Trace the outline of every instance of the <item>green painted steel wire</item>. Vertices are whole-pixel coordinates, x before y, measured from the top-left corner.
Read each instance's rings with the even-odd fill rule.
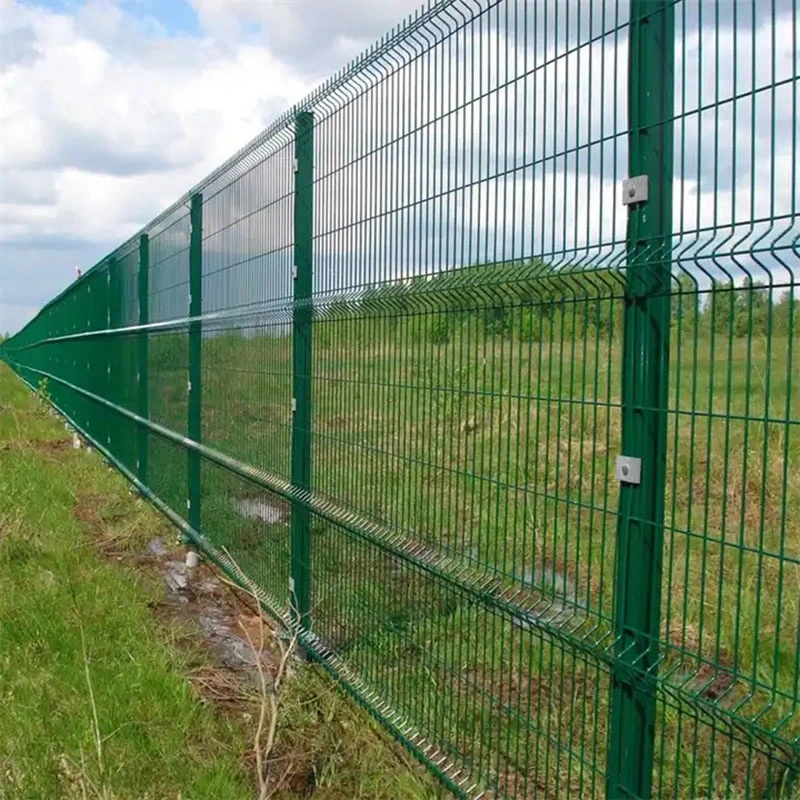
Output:
[[[0,352],[31,388],[44,387],[55,406],[195,543],[238,579],[256,586],[265,605],[291,627],[301,620],[303,645],[458,795],[494,797],[788,796],[800,768],[800,473],[797,343],[798,8],[796,0],[727,3],[666,0],[440,0],[411,16],[48,304]],[[649,177],[647,202],[621,205],[621,181],[638,173]],[[641,483],[619,482],[614,463],[618,454],[641,457]]]

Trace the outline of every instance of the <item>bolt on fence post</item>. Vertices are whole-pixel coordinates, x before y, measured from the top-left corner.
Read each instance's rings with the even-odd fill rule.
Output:
[[[674,53],[674,12],[672,0],[632,0],[628,68],[629,138],[629,178],[647,177],[645,201],[628,198],[627,265],[622,377],[622,455],[641,461],[639,483],[621,478],[619,508],[615,597],[616,660],[612,678],[612,695],[606,790],[608,797],[651,797],[654,759],[656,683],[661,596],[668,387],[672,208]]]
[[[147,234],[141,234],[139,241],[138,289],[138,326],[146,326],[149,322],[149,238]],[[140,330],[137,335],[138,366],[137,373],[138,377],[137,386],[138,395],[137,400],[137,413],[145,419],[149,419],[148,382],[148,353],[149,335],[147,331]],[[143,425],[139,425],[137,432],[137,477],[142,484],[147,485],[148,437],[148,429]]]
[[[311,452],[312,396],[311,370],[312,356],[312,315],[311,302],[313,279],[312,246],[313,228],[313,113],[301,112],[296,115],[294,198],[293,340],[293,376],[291,481],[295,491],[308,492],[311,487]],[[295,501],[292,511],[290,598],[297,620],[302,628],[309,629],[311,552],[310,529],[310,512]]]
[[[202,194],[198,193],[191,196],[190,217],[189,284],[189,373],[188,396],[188,417],[187,432],[188,438],[196,442],[201,442],[201,367],[202,345],[202,324],[199,319],[202,311]],[[198,532],[201,528],[201,461],[199,453],[191,447],[188,451],[187,493],[189,526]]]

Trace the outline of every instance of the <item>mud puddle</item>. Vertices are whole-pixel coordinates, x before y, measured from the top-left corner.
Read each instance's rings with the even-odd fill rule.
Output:
[[[242,593],[236,592],[203,562],[194,567],[188,567],[183,559],[178,558],[180,548],[170,548],[162,537],[158,537],[148,542],[144,559],[161,572],[166,590],[165,596],[158,611],[180,621],[190,622],[197,625],[205,641],[221,666],[255,679],[259,658],[265,666],[272,664],[276,658],[269,646],[273,643],[273,630],[264,618],[262,623],[255,609],[255,601],[247,601]]]
[[[270,502],[262,498],[233,497],[231,500],[231,505],[236,512],[247,519],[268,524],[274,524],[282,522],[286,520],[286,514],[285,510]]]

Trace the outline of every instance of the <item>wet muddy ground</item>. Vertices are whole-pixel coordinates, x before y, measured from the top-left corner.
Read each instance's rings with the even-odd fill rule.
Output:
[[[268,676],[272,674],[280,659],[280,650],[276,637],[281,633],[267,617],[259,612],[255,600],[233,585],[217,570],[201,560],[197,566],[188,567],[186,563],[186,547],[178,543],[177,537],[160,536],[150,539],[144,548],[132,549],[126,543],[110,539],[103,532],[106,521],[98,515],[99,498],[84,496],[78,503],[74,512],[95,535],[96,545],[106,557],[129,565],[158,579],[164,586],[163,595],[151,605],[158,618],[184,632],[188,641],[195,645],[201,637],[204,657],[189,676],[202,700],[226,704],[241,704],[249,709],[257,699],[259,658]]]
[[[227,687],[236,682],[242,683],[240,694],[252,694],[256,685],[259,658],[269,675],[280,657],[275,640],[278,634],[269,620],[258,612],[256,602],[241,590],[235,588],[217,571],[201,561],[196,567],[187,567],[182,547],[169,547],[162,537],[149,541],[145,558],[149,567],[160,572],[164,580],[165,596],[156,610],[160,617],[167,616],[177,623],[185,622],[198,628],[220,671],[233,674],[219,676]],[[198,689],[208,689],[208,680],[204,679]]]

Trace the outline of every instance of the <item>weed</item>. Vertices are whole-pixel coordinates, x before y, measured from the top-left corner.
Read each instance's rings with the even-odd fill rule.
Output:
[[[48,377],[42,377],[37,384],[37,396],[43,405],[49,405],[52,399],[49,388],[50,383]]]

